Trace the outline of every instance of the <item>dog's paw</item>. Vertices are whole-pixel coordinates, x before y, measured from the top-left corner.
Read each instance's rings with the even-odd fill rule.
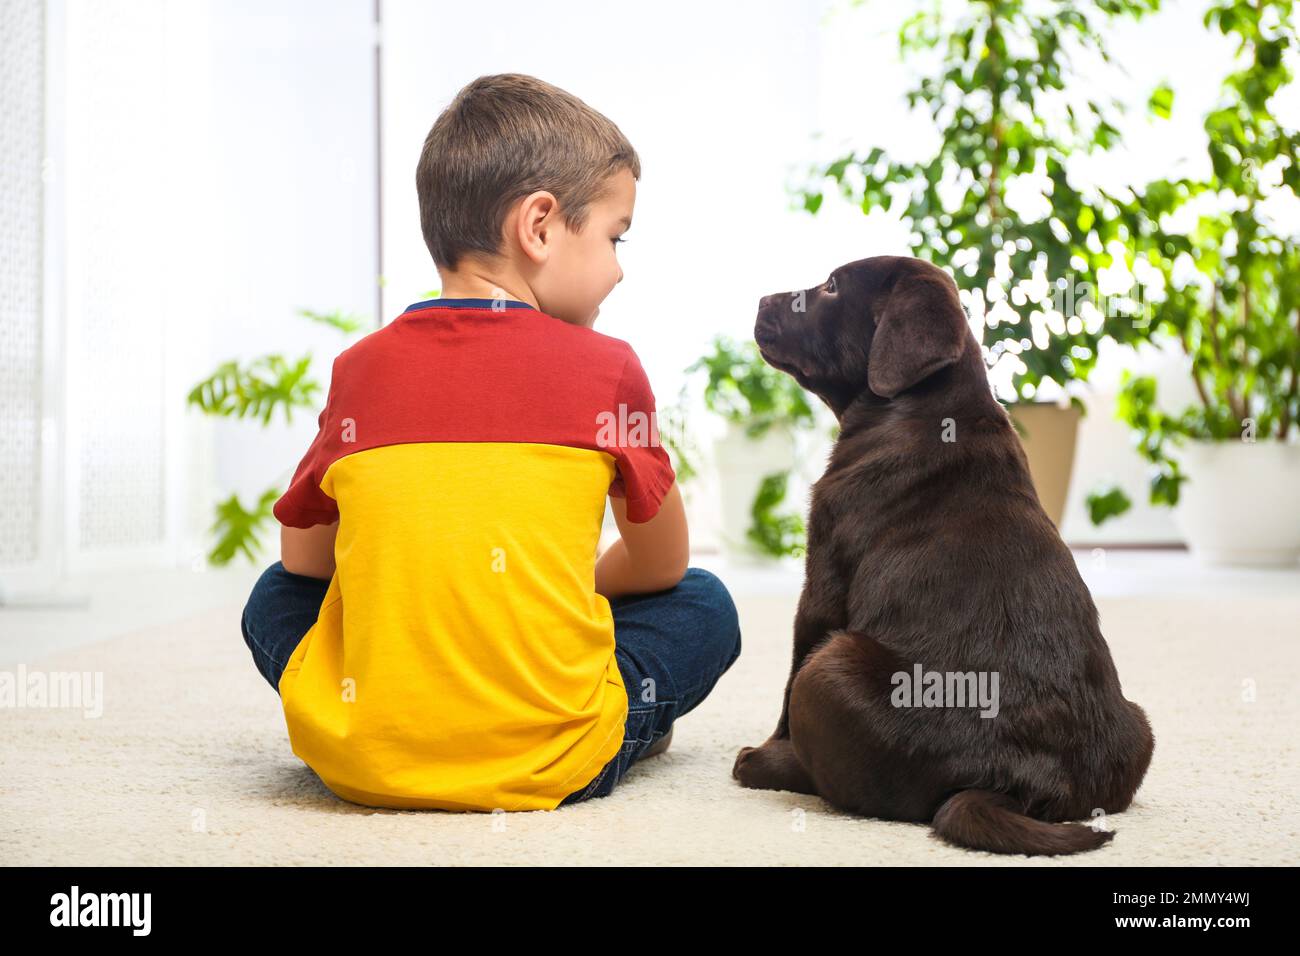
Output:
[[[744,747],[738,752],[731,775],[745,788],[755,789],[785,790],[816,795],[817,790],[810,776],[800,762],[789,739],[773,737],[758,747]]]
[[[743,780],[742,775],[743,766],[749,761],[750,756],[759,749],[755,747],[743,747],[738,753],[733,765],[732,776],[738,780]]]

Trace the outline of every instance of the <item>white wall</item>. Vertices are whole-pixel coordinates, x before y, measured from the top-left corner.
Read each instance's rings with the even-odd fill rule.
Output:
[[[339,333],[295,315],[299,307],[367,313],[375,328],[378,293],[375,44],[371,0],[273,0],[45,0],[43,20],[16,6],[5,42],[40,46],[39,23],[48,25],[48,75],[42,89],[16,54],[5,63],[22,85],[6,84],[5,118],[16,130],[25,115],[46,116],[44,150],[22,159],[6,189],[43,209],[42,335],[32,338],[29,284],[6,294],[6,332],[23,361],[8,388],[43,394],[38,413],[46,418],[39,536],[54,543],[41,553],[41,573],[106,567],[203,563],[216,501],[238,491],[246,503],[287,478],[315,432],[315,410],[300,411],[291,425],[208,419],[185,405],[188,391],[225,359],[247,360],[276,350],[291,358],[314,351],[322,401],[333,356],[347,343]],[[32,401],[13,394],[6,401],[6,435],[31,432]],[[10,562],[34,564],[31,545],[6,540]],[[8,456],[23,455],[30,441],[16,438]],[[31,367],[43,351],[50,359],[40,374]],[[10,584],[29,570],[7,568]]]
[[[310,350],[323,404],[332,358],[352,340],[296,314],[299,308],[366,313],[375,329],[378,275],[373,4],[368,0],[273,0],[222,0],[210,4],[211,113],[213,180],[201,185],[215,196],[215,220],[205,226],[218,240],[201,297],[213,301],[210,366],[230,357],[246,360],[274,351],[294,360]],[[272,484],[284,486],[316,433],[316,413],[300,409],[289,426],[277,414],[274,426],[264,430],[252,420],[221,420],[214,425],[215,491],[224,496],[235,490],[248,502]]]
[[[64,468],[44,480],[61,483],[64,505],[60,518],[64,556],[70,569],[171,563],[181,559],[189,536],[187,507],[198,434],[184,422],[185,376],[206,361],[202,350],[210,322],[204,301],[194,295],[209,279],[199,266],[206,262],[209,191],[203,187],[206,133],[204,11],[201,5],[160,0],[51,0],[48,5],[53,60],[46,107],[54,121],[46,149],[47,231],[59,241],[48,246],[46,312],[58,345],[50,380],[57,383]]]
[[[0,428],[0,554],[0,568],[33,571],[49,560],[42,510],[43,489],[49,469],[42,453],[43,419],[49,414],[43,394],[48,383],[43,368],[46,349],[43,301],[43,190],[45,123],[43,104],[47,65],[45,14],[42,0],[13,0],[0,7],[0,264]]]

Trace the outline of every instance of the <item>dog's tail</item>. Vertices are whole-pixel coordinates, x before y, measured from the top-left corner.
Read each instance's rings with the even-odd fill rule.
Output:
[[[957,792],[940,805],[932,820],[933,829],[938,836],[957,846],[999,853],[1038,855],[1062,855],[1097,849],[1112,839],[1115,833],[1079,824],[1045,822],[1026,815],[1016,800],[1004,794],[989,790],[971,789]]]

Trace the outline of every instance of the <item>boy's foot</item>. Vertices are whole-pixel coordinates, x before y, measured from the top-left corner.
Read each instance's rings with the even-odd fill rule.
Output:
[[[669,732],[649,747],[643,755],[643,759],[661,753],[667,749],[671,741],[674,728],[670,728]]]

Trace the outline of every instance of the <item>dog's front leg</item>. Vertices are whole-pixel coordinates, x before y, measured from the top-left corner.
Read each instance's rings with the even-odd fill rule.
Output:
[[[789,734],[789,710],[791,691],[796,675],[812,651],[827,638],[830,631],[844,627],[846,619],[843,605],[845,590],[842,577],[835,571],[827,549],[813,548],[813,535],[810,531],[805,570],[805,582],[794,623],[794,650],[791,670],[784,694],[782,710],[776,731],[759,747],[745,747],[740,750],[733,765],[733,776],[746,788],[787,790],[811,794],[817,792],[813,782],[795,754]]]
[[[776,729],[769,739],[782,740],[789,738],[789,707],[791,691],[796,676],[807,657],[828,635],[829,631],[847,626],[847,574],[834,563],[833,517],[814,505],[809,516],[805,562],[805,579],[795,616],[792,664],[784,693],[781,714]]]

